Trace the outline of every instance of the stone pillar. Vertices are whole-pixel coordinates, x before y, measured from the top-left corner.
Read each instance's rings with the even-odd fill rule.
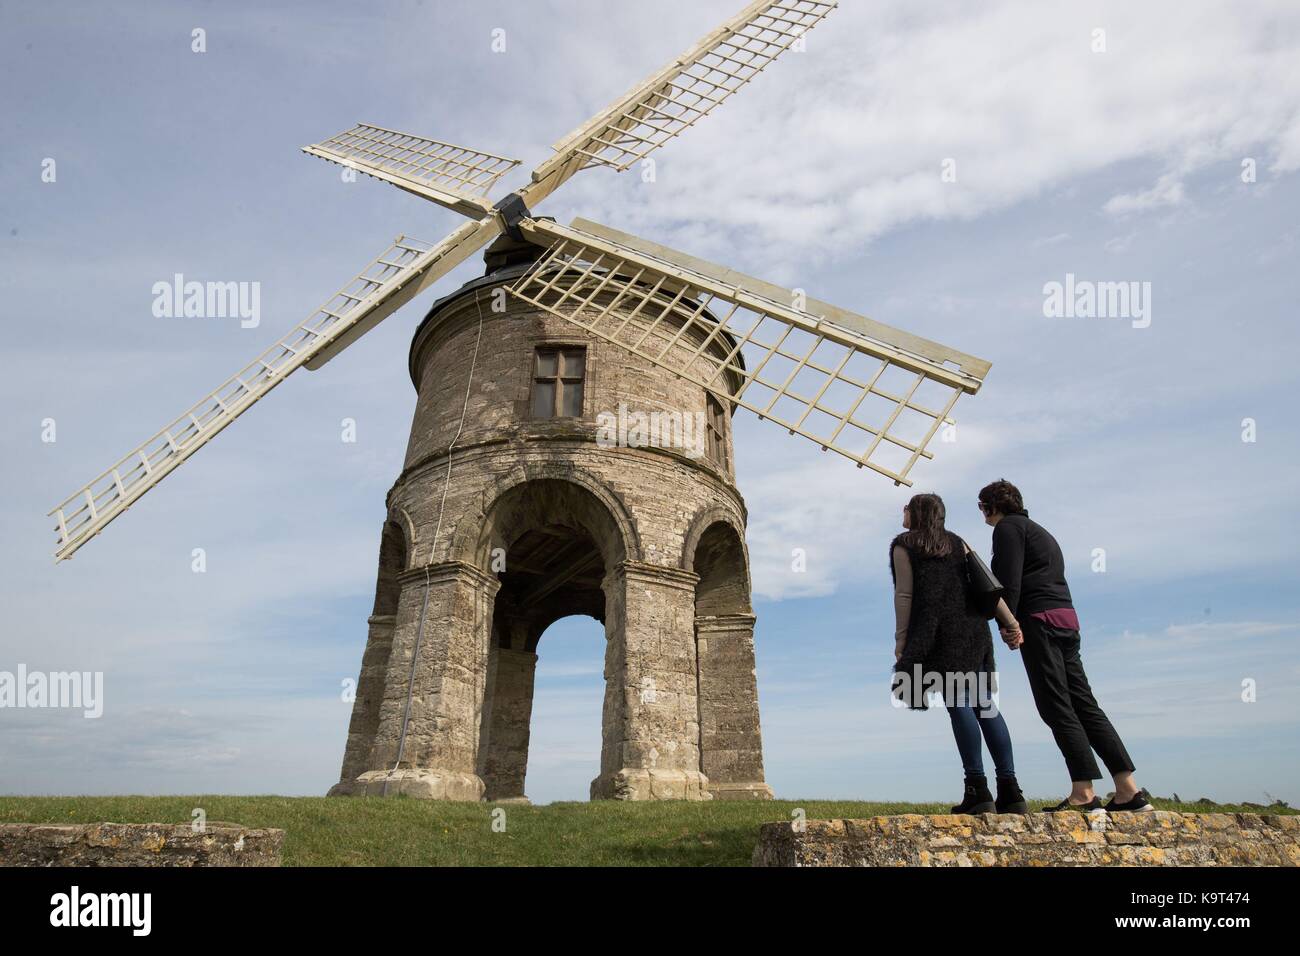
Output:
[[[369,761],[379,723],[380,707],[383,696],[396,616],[392,614],[375,614],[368,619],[368,637],[358,678],[339,785],[331,789],[330,795],[339,795],[353,781],[369,768]]]
[[[756,617],[750,613],[696,617],[695,622],[699,668],[699,700],[701,767],[708,780],[708,788],[716,799],[773,799],[773,791],[764,781],[753,633]]]
[[[696,574],[678,569],[627,561],[616,566],[605,578],[607,640],[601,773],[591,784],[592,799],[648,800],[653,799],[710,799],[707,780],[700,770],[699,735],[694,620]]]
[[[401,590],[375,740],[368,761],[368,769],[351,783],[335,788],[344,793],[393,796],[402,793],[419,798],[477,801],[483,796],[484,784],[477,772],[480,731],[487,675],[493,603],[499,580],[464,562],[444,562],[427,568],[427,610],[412,682],[412,663],[426,588],[426,569],[418,568],[400,575]],[[413,684],[410,715],[401,763],[396,766],[408,691]]]
[[[533,652],[494,647],[488,710],[485,719],[486,728],[480,773],[485,785],[484,800],[496,802],[526,802],[525,787],[537,655]]]

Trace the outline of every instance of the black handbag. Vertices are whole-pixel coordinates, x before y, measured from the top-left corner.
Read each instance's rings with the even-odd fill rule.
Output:
[[[967,591],[973,605],[989,620],[995,617],[999,602],[1006,590],[975,550],[967,547],[965,563],[967,582]]]

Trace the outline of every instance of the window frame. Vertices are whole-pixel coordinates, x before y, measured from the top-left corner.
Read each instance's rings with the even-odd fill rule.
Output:
[[[586,343],[548,342],[534,346],[530,371],[529,406],[529,418],[540,421],[561,419],[576,420],[584,418],[586,409],[589,353]],[[538,385],[551,384],[554,388],[550,414],[542,415],[537,411]],[[580,391],[578,415],[567,415],[563,413],[564,397],[568,387],[577,385]],[[541,375],[541,362],[543,354],[554,354],[556,363],[554,376]],[[567,358],[575,354],[580,355],[581,378],[563,374],[568,367]]]
[[[706,458],[725,471],[730,467],[727,453],[726,432],[727,411],[722,401],[714,396],[711,392],[705,391]]]

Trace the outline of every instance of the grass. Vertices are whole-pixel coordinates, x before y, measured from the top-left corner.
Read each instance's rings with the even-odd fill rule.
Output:
[[[286,831],[282,862],[287,866],[385,865],[390,866],[748,866],[760,823],[790,820],[797,807],[810,819],[847,818],[906,813],[947,813],[951,805],[820,800],[755,802],[557,803],[539,807],[505,806],[505,832],[493,832],[493,805],[430,802],[405,798],[386,799],[205,796],[123,797],[0,797],[0,823],[190,822],[193,809],[202,807],[209,822],[228,821],[251,827],[275,827]],[[1259,807],[1175,803],[1156,799],[1158,808],[1191,812],[1261,812]],[[1288,809],[1269,808],[1266,812],[1295,813]],[[1030,806],[1055,802],[1043,799]]]

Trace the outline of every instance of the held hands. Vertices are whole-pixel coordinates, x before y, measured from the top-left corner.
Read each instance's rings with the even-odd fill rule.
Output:
[[[1023,644],[1024,638],[1018,623],[1004,626],[999,626],[1000,633],[1004,641],[1010,649],[1016,650]]]

